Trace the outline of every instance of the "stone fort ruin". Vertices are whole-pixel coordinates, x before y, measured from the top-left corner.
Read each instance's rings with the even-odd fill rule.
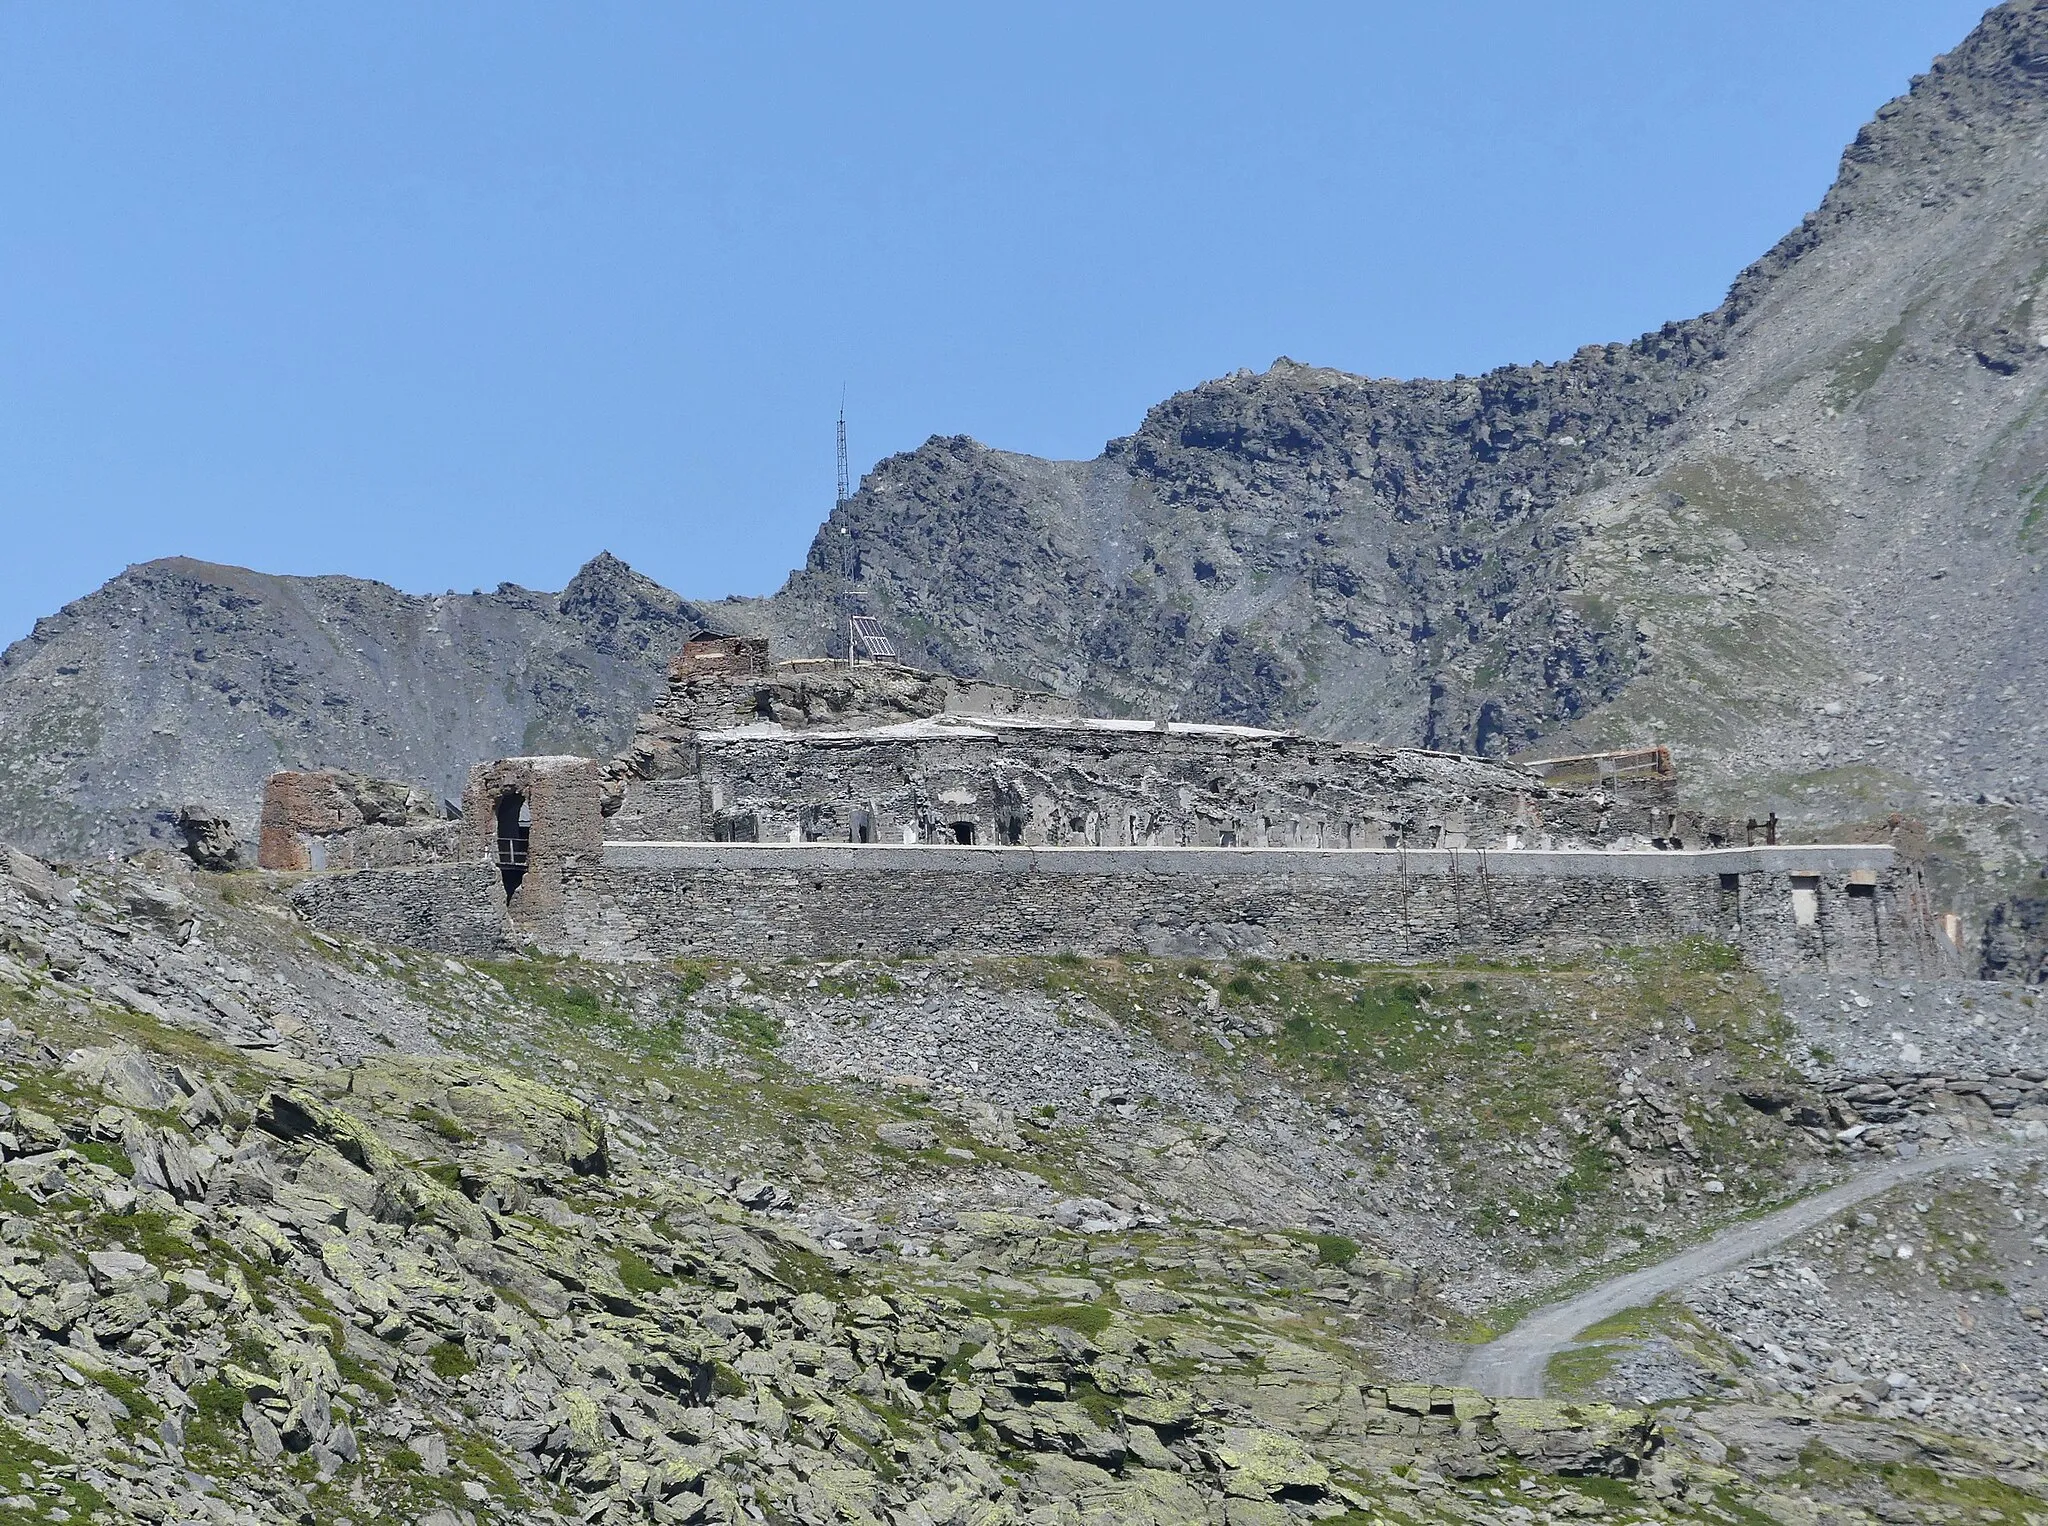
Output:
[[[1705,936],[1735,944],[1757,965],[1912,974],[1944,966],[1949,954],[1919,875],[1881,844],[1783,845],[1683,806],[1662,749],[1532,766],[1236,726],[1087,717],[1062,698],[903,668],[823,659],[772,664],[763,640],[702,636],[673,663],[668,689],[614,760],[524,756],[479,765],[452,823],[368,821],[307,833],[292,801],[331,798],[296,774],[276,776],[265,802],[265,867],[308,869],[310,849],[273,863],[272,846],[319,836],[321,873],[293,891],[300,910],[318,924],[419,947],[478,954],[520,946],[610,959],[1060,952],[1401,960],[1562,955]]]

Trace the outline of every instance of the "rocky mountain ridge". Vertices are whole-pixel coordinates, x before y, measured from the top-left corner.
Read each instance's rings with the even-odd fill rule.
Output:
[[[422,785],[453,799],[477,760],[534,751],[609,755],[661,688],[667,661],[704,619],[693,606],[608,555],[597,556],[557,596],[503,584],[496,591],[421,597],[353,577],[280,577],[174,557],[134,568],[49,618],[0,656],[0,834],[70,859],[134,849],[152,840],[176,842],[180,807],[199,800],[216,806],[253,841],[263,779],[277,769],[334,766]]]
[[[1922,715],[1930,742],[1967,730],[1966,753],[1901,777],[1937,789],[2039,793],[2039,733],[2011,721],[2040,713],[2042,675],[2024,638],[2043,611],[2032,495],[2048,476],[2048,441],[2038,421],[2043,347],[2032,298],[2047,254],[2035,215],[2044,169],[2048,11],[2005,4],[1861,132],[1821,208],[1737,280],[1720,309],[1623,345],[1589,346],[1570,359],[1447,381],[1376,381],[1282,361],[1170,398],[1093,463],[1041,463],[950,438],[882,464],[834,517],[763,619],[813,645],[848,588],[884,609],[915,656],[937,666],[1095,694],[1104,703],[1490,751],[1517,751],[1541,738],[1661,735],[1701,755],[1721,779],[1754,778],[1830,729],[1824,704],[1870,670]],[[2001,680],[1994,695],[1952,693],[1917,634],[1932,620]]]
[[[791,654],[833,649],[850,594],[880,615],[911,662],[1067,692],[1112,712],[1232,719],[1489,753],[1665,740],[1703,804],[1832,831],[1895,832],[1929,859],[1945,895],[1996,934],[1998,968],[2041,964],[2039,868],[2048,856],[2048,670],[2033,634],[2048,610],[2041,537],[2048,534],[2048,325],[2035,300],[2048,271],[2048,7],[2010,0],[1858,134],[1823,205],[1739,278],[1715,312],[1563,360],[1445,381],[1382,381],[1283,361],[1169,398],[1093,462],[1045,462],[950,437],[881,463],[823,526],[804,565],[774,598],[691,606],[602,557],[560,599],[520,591],[423,601],[358,583],[277,579],[174,562],[134,570],[46,622],[0,660],[0,829],[54,853],[136,845],[197,793],[250,818],[260,775],[285,763],[335,764],[448,788],[477,757],[544,746],[602,753],[620,741],[690,621],[773,636]]]

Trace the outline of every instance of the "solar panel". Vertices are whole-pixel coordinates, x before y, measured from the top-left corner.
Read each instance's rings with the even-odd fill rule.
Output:
[[[898,661],[898,655],[893,645],[883,632],[878,619],[872,615],[854,614],[849,617],[850,631],[856,656],[879,661]]]

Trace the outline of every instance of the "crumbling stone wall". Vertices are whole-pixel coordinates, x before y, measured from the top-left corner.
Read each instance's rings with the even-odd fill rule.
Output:
[[[767,666],[765,646],[712,640],[693,643],[672,667],[670,689],[642,719],[633,743],[605,769],[623,800],[606,833],[613,840],[1364,848],[1613,844],[1715,846],[1739,839],[1730,824],[1679,807],[1669,788],[1668,754],[1656,788],[1551,783],[1535,770],[1496,761],[1327,741],[1258,728],[1080,717],[1071,699],[897,667],[858,667],[822,660]]]
[[[670,664],[668,676],[672,690],[680,682],[718,678],[736,679],[762,675],[770,671],[769,643],[766,638],[718,635],[703,633],[688,640]]]
[[[260,820],[258,863],[261,868],[295,872],[395,867],[449,859],[459,830],[442,801],[421,787],[331,769],[274,773],[266,782]]]
[[[596,862],[602,855],[606,792],[601,767],[595,760],[571,756],[539,756],[497,760],[474,769],[464,792],[460,857],[469,864],[488,865],[498,873],[499,897],[517,924],[557,926],[563,915],[561,891],[565,869],[580,859]],[[521,816],[526,817],[524,833],[508,834],[500,830]]]
[[[1807,858],[1808,849],[1756,849],[1792,866],[1753,885],[1743,882],[1739,902],[1743,926],[1739,942],[1752,964],[1764,969],[1857,972],[1876,974],[1963,974],[1955,949],[1941,937],[1929,889],[1920,870],[1887,861],[1887,868],[1848,858],[1848,849],[1825,850],[1838,856],[1828,859]]]
[[[303,881],[290,892],[294,907],[314,925],[364,936],[385,944],[479,957],[502,953],[518,944],[495,866],[471,863],[434,865],[394,871],[323,876]]]
[[[1555,787],[1514,765],[1410,750],[1398,751],[1242,728],[1175,724],[1163,727],[1095,720],[942,716],[864,730],[788,729],[766,724],[699,734],[668,747],[659,774],[623,778],[623,802],[606,835],[619,841],[814,841],[1004,845],[1493,848],[1667,842],[1716,847],[1729,839],[1726,824],[1616,792]]]

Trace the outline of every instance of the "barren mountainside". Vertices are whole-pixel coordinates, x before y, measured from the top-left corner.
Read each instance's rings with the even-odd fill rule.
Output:
[[[2048,1510],[2048,1411],[2040,1394],[2048,1104],[2037,994],[1958,981],[1862,992],[1818,973],[1775,988],[1714,944],[1565,965],[1387,969],[1328,963],[981,957],[640,961],[459,959],[308,930],[260,874],[201,874],[165,852],[83,869],[73,882],[4,847],[0,856],[0,1520],[289,1526],[696,1523],[712,1526],[1366,1526],[1958,1521],[2033,1526]],[[1730,1235],[1760,1248],[1533,1358],[1532,1379],[1473,1386],[1474,1363],[1528,1306]],[[1806,1195],[1840,1178],[1855,1201]]]
[[[1284,361],[1167,399],[1092,462],[1052,462],[959,437],[881,462],[774,597],[694,605],[600,553],[561,591],[419,596],[349,577],[282,577],[176,558],[134,566],[0,654],[0,1519],[60,1526],[2048,1526],[2048,0],[2004,5],[1862,132],[1824,202],[1712,314],[1482,378],[1376,380]],[[802,810],[852,717],[915,716],[946,758],[931,675],[762,676],[758,646],[714,643],[662,682],[671,656],[699,628],[768,636],[785,656],[836,649],[857,595],[915,664],[1054,690],[1092,710],[1285,726],[1495,756],[1661,740],[1676,749],[1685,809],[1656,794],[1552,797],[1503,764],[1394,756],[1373,789],[1485,834],[1425,839],[1450,850],[1527,818],[1557,841],[1598,837],[1615,802],[1657,799],[1662,847],[1699,806],[1885,840],[1930,870],[1788,845],[1746,856],[1835,864],[1747,889],[1727,856],[1646,851],[1600,889],[1559,895],[1574,932],[1660,894],[1631,879],[1698,864],[1699,935],[1639,941],[1655,919],[1506,958],[1454,938],[1435,952],[1128,943],[1122,954],[1052,936],[1063,917],[1094,934],[1127,891],[1058,902],[974,847],[770,848],[761,800]],[[380,876],[236,868],[230,841],[279,767],[339,766],[453,795],[473,763],[516,753],[635,751],[608,776],[576,759],[510,765],[478,782],[467,827],[495,833],[499,862],[417,865]],[[1079,726],[1031,744],[1050,818],[1136,755],[1138,784],[1212,795],[1286,787],[1337,819],[1347,785],[1329,747],[1226,737],[1181,756],[1174,727]],[[1460,850],[1345,926],[1493,925],[1515,893]],[[382,888],[399,909],[452,904],[438,886],[480,886],[490,934],[468,948],[419,947],[401,920],[354,928],[304,914],[323,894]],[[648,942],[641,905],[609,894],[562,952],[522,910],[616,853],[691,936]],[[1948,905],[1969,916],[1980,968],[1898,975],[1901,942]],[[433,797],[332,776],[298,782],[377,804],[364,831],[454,832]],[[938,858],[990,865],[1002,887],[918,899],[872,865]],[[860,895],[827,893],[827,873],[777,863],[772,892],[720,900],[750,858],[853,857]],[[715,723],[773,713],[792,728],[735,745],[730,774],[701,762]],[[1033,843],[1021,815],[959,822],[955,841]],[[955,717],[1000,741],[1066,705]],[[181,805],[223,808],[189,854],[168,850]],[[1745,962],[1748,929],[1799,940],[1797,963]],[[1160,892],[1160,918],[1200,928],[1196,900]],[[1299,908],[1317,892],[1301,874],[1269,903]]]

